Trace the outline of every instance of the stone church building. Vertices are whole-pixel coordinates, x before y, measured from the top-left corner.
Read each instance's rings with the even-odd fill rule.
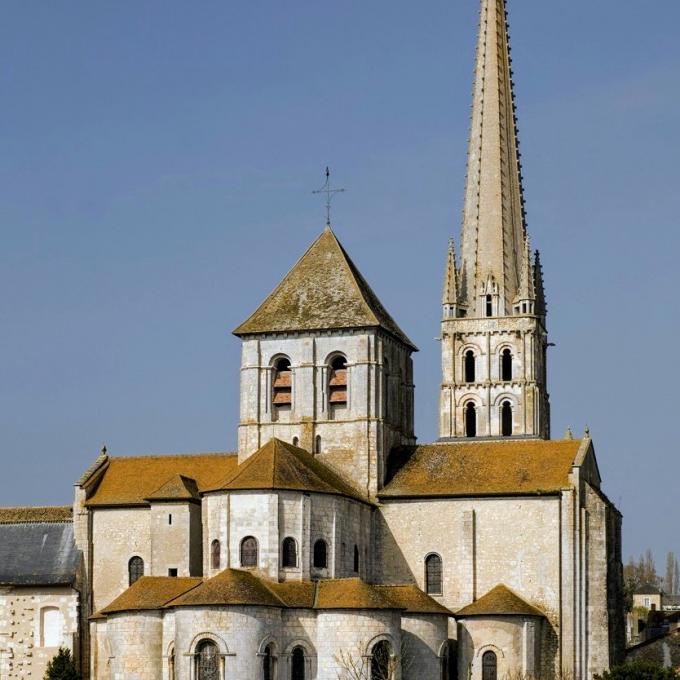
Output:
[[[417,445],[414,427],[413,343],[385,309],[328,225],[270,295],[234,332],[242,344],[238,452],[217,454],[117,457],[102,453],[76,483],[72,515],[59,508],[0,511],[0,680],[42,677],[45,661],[61,645],[71,646],[85,676],[98,680],[452,680],[497,680],[514,675],[587,679],[621,659],[624,644],[620,514],[604,493],[591,437],[551,439],[547,368],[546,304],[540,260],[530,249],[525,220],[504,0],[482,0],[460,253],[450,244],[446,261],[441,330],[442,372],[438,440]],[[42,567],[33,579],[26,561],[3,565],[3,536],[41,557]]]

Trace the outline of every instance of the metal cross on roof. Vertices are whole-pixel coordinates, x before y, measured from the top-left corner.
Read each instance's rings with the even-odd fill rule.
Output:
[[[330,186],[330,172],[328,167],[326,167],[326,181],[323,187],[312,192],[314,194],[326,194],[327,227],[331,224],[330,218],[331,202],[335,194],[345,192],[345,188],[335,189]]]

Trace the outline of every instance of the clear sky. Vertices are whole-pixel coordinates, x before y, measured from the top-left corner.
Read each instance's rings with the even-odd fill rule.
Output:
[[[238,413],[239,343],[230,333],[266,295],[324,226],[324,207],[311,191],[321,185],[326,164],[347,193],[336,199],[333,223],[340,239],[397,321],[422,349],[415,359],[418,434],[421,442],[436,437],[440,302],[447,238],[459,235],[478,0],[209,1],[33,2],[10,0],[2,4],[0,31],[0,505],[70,502],[73,483],[106,443],[113,455],[234,449]],[[624,512],[624,556],[652,546],[660,562],[666,550],[679,550],[677,493],[680,470],[677,338],[680,330],[677,275],[680,244],[680,79],[680,2],[628,0],[510,0],[511,31],[529,227],[545,267],[551,340],[550,373],[554,436],[591,425],[606,491]]]

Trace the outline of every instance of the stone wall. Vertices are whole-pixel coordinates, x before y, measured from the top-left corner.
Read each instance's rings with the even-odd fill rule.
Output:
[[[430,678],[439,680],[441,673],[443,648],[448,638],[448,622],[446,617],[430,615],[402,614],[401,620],[402,640],[401,654],[404,671],[402,680],[421,680]]]
[[[107,623],[107,636],[111,651],[110,666],[110,680],[162,680],[163,636],[162,612],[132,612],[109,616]]]
[[[168,575],[170,569],[177,569],[177,576],[202,576],[202,561],[200,551],[201,541],[200,504],[192,503],[163,503],[152,503],[150,510],[151,561],[149,575]]]
[[[70,587],[15,587],[0,587],[0,680],[12,680],[16,678],[27,678],[42,680],[47,664],[56,654],[60,645],[71,649],[77,658],[78,652],[78,616],[79,594]]]

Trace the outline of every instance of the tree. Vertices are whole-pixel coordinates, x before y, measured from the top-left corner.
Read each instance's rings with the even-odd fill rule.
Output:
[[[44,678],[46,680],[80,680],[80,676],[76,669],[70,650],[64,648],[60,648],[57,654],[48,664]]]
[[[658,664],[649,661],[639,660],[614,667],[600,675],[595,675],[595,680],[680,680],[680,676],[671,668],[665,668]]]
[[[656,587],[660,586],[661,580],[657,574],[654,559],[651,550],[647,549],[643,555],[636,561],[632,556],[624,567],[624,588],[627,612],[632,609],[633,595],[636,590],[642,586],[650,585]]]
[[[680,564],[676,558],[675,564],[674,571],[674,582],[675,588],[673,593],[670,594],[674,595],[680,595]]]
[[[347,651],[343,650],[335,656],[335,660],[340,669],[337,680],[393,680],[399,676],[397,672],[400,668],[403,675],[413,664],[413,657],[407,642],[402,641],[399,653],[389,653],[389,647],[384,647],[388,654],[383,658],[384,666],[381,662],[381,668],[373,667],[373,654],[366,654],[367,645],[361,641],[354,650]],[[383,657],[383,653],[377,656]]]
[[[676,580],[677,560],[673,552],[668,552],[666,559],[666,566],[664,582],[664,590],[667,595],[675,595],[678,585]]]

